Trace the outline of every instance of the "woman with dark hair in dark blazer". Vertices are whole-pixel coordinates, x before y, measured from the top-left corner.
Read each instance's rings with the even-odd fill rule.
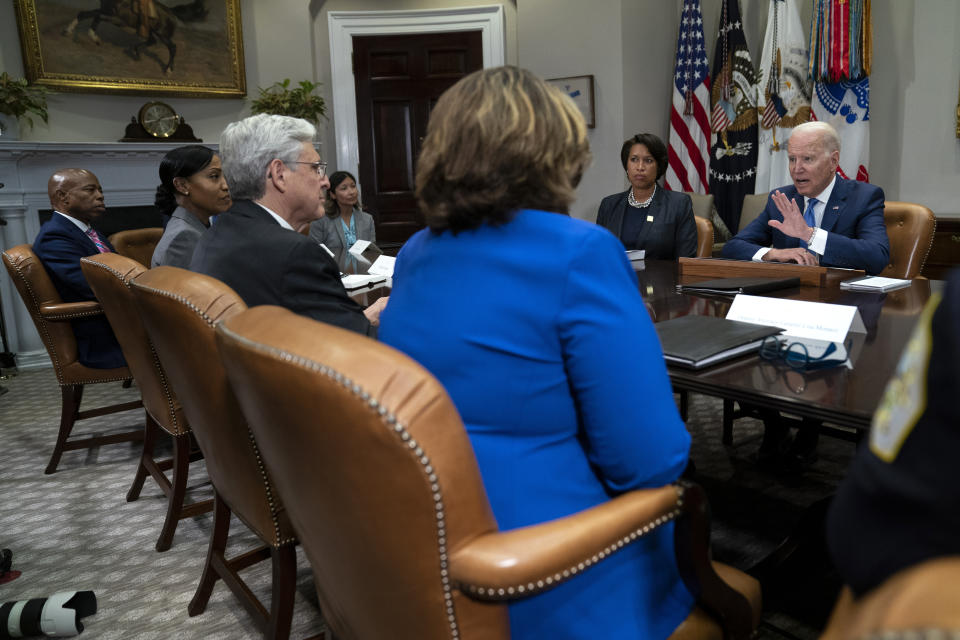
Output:
[[[228,210],[232,202],[219,157],[212,149],[199,145],[187,145],[170,150],[161,161],[159,172],[161,183],[156,190],[155,205],[162,214],[170,217],[151,259],[151,267],[166,265],[189,269],[194,249],[202,234],[210,226],[210,217]]]
[[[621,160],[631,186],[626,192],[609,195],[601,201],[596,223],[606,228],[619,238],[627,250],[642,249],[648,259],[676,259],[680,257],[695,257],[697,248],[697,231],[690,197],[684,193],[669,191],[658,186],[657,182],[667,171],[667,149],[663,142],[654,134],[640,133],[625,141],[621,150]]]

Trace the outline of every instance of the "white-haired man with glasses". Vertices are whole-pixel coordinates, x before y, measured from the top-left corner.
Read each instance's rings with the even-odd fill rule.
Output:
[[[326,168],[314,146],[315,127],[305,120],[284,116],[260,114],[228,125],[220,137],[220,153],[225,177],[230,188],[233,204],[203,235],[197,246],[190,266],[191,270],[217,278],[235,290],[248,306],[268,304],[281,306],[317,320],[373,336],[387,298],[382,298],[365,310],[349,297],[341,282],[338,265],[316,242],[296,231],[323,215],[323,196],[329,185]]]

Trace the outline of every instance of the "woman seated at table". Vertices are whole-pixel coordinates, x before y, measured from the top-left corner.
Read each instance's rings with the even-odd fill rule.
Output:
[[[348,249],[358,240],[376,241],[374,219],[370,214],[362,211],[359,205],[359,194],[354,176],[347,171],[338,171],[330,175],[330,183],[325,202],[325,216],[310,223],[310,236],[332,251],[342,253],[344,249]]]
[[[590,155],[584,120],[572,100],[528,71],[504,66],[471,73],[442,95],[432,113],[416,174],[416,198],[428,226],[406,242],[396,261],[390,305],[383,312],[379,339],[411,355],[435,375],[446,388],[465,422],[497,523],[506,530],[563,517],[608,501],[612,496],[635,488],[661,486],[677,479],[686,466],[690,440],[674,403],[660,346],[622,245],[608,232],[566,214]],[[693,600],[676,571],[671,526],[666,526],[550,591],[509,604],[513,638],[665,638],[691,612]]]
[[[625,141],[621,149],[621,160],[631,186],[626,192],[610,195],[603,199],[598,211],[596,223],[608,229],[619,238],[627,250],[643,249],[647,259],[676,259],[680,257],[695,257],[697,248],[697,231],[690,197],[686,193],[670,191],[658,186],[657,182],[667,172],[667,148],[657,136],[647,133],[640,133]]]
[[[222,172],[220,158],[210,148],[199,145],[188,145],[170,150],[161,161],[159,172],[161,183],[156,189],[155,205],[163,214],[170,217],[151,259],[151,267],[164,265],[185,268],[189,267],[195,247],[202,234],[210,226],[210,217],[228,210],[232,203],[228,187]]]

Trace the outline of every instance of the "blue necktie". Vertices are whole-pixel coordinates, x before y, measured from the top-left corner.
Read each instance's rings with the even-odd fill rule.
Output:
[[[814,208],[818,200],[815,198],[809,198],[804,214],[804,219],[807,225],[813,228],[816,227]],[[808,246],[805,241],[801,240],[800,245],[805,248]]]

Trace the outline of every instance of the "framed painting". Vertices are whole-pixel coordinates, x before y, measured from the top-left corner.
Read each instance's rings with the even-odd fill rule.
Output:
[[[555,86],[569,96],[580,110],[584,117],[589,128],[595,128],[594,79],[593,75],[578,76],[547,79],[547,82]]]
[[[168,3],[157,0],[14,0],[26,74],[29,81],[61,91],[163,95],[190,97],[240,97],[246,95],[242,34],[239,0],[176,0]]]

